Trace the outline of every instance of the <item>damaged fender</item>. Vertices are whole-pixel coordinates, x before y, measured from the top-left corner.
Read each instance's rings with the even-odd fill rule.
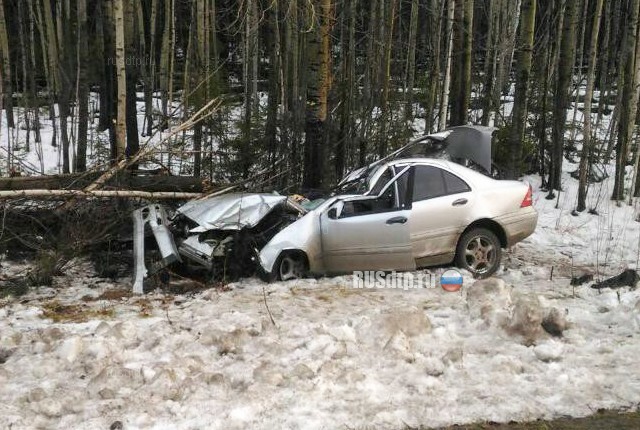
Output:
[[[335,202],[336,198],[331,198],[275,235],[261,250],[259,256],[259,263],[262,269],[265,274],[271,274],[278,259],[282,254],[288,251],[300,251],[304,252],[307,258],[309,266],[308,268],[310,273],[318,273],[322,271],[322,252],[320,214]]]

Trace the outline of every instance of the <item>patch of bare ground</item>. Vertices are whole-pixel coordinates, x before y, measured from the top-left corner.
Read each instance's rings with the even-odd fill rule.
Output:
[[[512,422],[503,424],[491,423],[482,423],[467,425],[459,425],[443,428],[440,430],[588,430],[608,430],[612,429],[621,430],[636,430],[640,428],[640,411],[630,412],[625,412],[606,410],[599,410],[598,412],[590,416],[579,418],[573,418],[567,417],[549,421],[541,420],[530,422]]]
[[[104,306],[96,309],[85,304],[63,304],[56,300],[52,300],[42,304],[41,306],[43,318],[50,319],[54,322],[69,323],[85,322],[92,319],[104,319],[111,318],[115,315],[115,311],[112,307]]]

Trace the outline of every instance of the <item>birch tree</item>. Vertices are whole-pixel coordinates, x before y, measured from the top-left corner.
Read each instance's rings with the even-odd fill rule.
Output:
[[[125,59],[125,39],[124,16],[124,7],[123,0],[113,0],[114,10],[115,40],[115,48],[117,83],[117,108],[116,131],[116,160],[125,156],[126,148],[126,104],[127,90]]]

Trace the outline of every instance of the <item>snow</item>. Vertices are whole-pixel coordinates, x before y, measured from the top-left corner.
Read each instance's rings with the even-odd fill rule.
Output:
[[[381,428],[425,425],[434,426],[483,420],[504,421],[568,415],[584,415],[597,408],[630,407],[640,402],[640,375],[634,371],[638,350],[637,291],[624,291],[618,300],[582,287],[575,299],[568,290],[559,294],[557,284],[541,279],[533,279],[535,285],[508,287],[530,296],[544,295],[549,305],[567,309],[572,326],[561,340],[544,335],[533,346],[527,346],[498,326],[487,326],[482,319],[470,318],[466,294],[445,293],[441,288],[407,292],[351,289],[349,277],[266,285],[269,306],[277,325],[270,323],[262,297],[262,285],[252,279],[235,285],[231,292],[208,291],[191,298],[176,297],[173,304],[162,310],[160,293],[149,297],[154,309],[149,317],[139,316],[135,298],[95,306],[115,306],[116,317],[102,321],[54,324],[41,318],[37,301],[24,304],[17,302],[2,307],[0,346],[15,350],[0,370],[0,425],[15,428],[45,427],[102,428],[119,419],[128,428],[322,428],[375,426]],[[79,295],[86,293],[80,285],[68,287]]]
[[[620,273],[625,268],[638,268],[638,259],[640,255],[640,208],[638,200],[634,199],[631,206],[628,201],[618,202],[610,200],[612,194],[614,165],[605,166],[610,177],[599,184],[591,184],[587,200],[587,209],[595,209],[598,215],[590,215],[586,211],[578,216],[571,216],[577,204],[577,182],[567,172],[576,170],[578,166],[565,160],[562,182],[564,191],[551,200],[546,199],[547,194],[539,191],[540,177],[534,176],[524,178],[534,186],[534,203],[539,215],[539,223],[536,233],[521,246],[533,252],[537,249],[547,250],[556,254],[555,265],[562,266],[562,270],[587,271],[597,275],[604,274],[608,275]],[[630,189],[631,174],[627,174],[627,189]]]
[[[483,421],[503,422],[586,415],[600,408],[625,409],[640,405],[640,341],[640,291],[628,288],[595,290],[588,285],[570,287],[570,275],[589,271],[601,278],[636,265],[640,232],[636,208],[609,202],[610,178],[603,185],[603,195],[597,206],[600,215],[570,215],[575,205],[575,181],[568,176],[559,200],[545,200],[534,177],[534,200],[541,217],[535,234],[508,252],[497,278],[475,284],[467,275],[460,294],[436,289],[353,289],[350,276],[267,284],[252,278],[231,285],[231,291],[208,290],[186,295],[155,294],[107,300],[98,298],[104,291],[130,287],[128,278],[116,284],[92,276],[89,264],[75,264],[50,288],[39,289],[18,300],[5,298],[0,304],[0,350],[10,353],[0,370],[0,426],[15,429],[39,427],[104,428],[120,420],[126,429],[213,428],[392,428],[451,425]],[[56,322],[44,317],[45,307],[54,300],[61,304],[79,304],[94,311],[85,322]],[[541,321],[551,315],[565,327],[562,337],[553,337],[540,328]]]

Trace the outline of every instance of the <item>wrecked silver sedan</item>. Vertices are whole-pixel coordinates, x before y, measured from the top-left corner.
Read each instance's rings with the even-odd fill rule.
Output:
[[[311,274],[319,275],[345,273],[357,270],[409,270],[425,266],[454,263],[480,277],[490,276],[499,268],[502,250],[529,236],[535,229],[538,213],[533,209],[531,187],[517,181],[504,181],[491,178],[490,138],[491,128],[462,127],[416,140],[386,158],[349,174],[336,188],[337,194],[308,204],[306,209],[291,198],[269,194],[228,194],[192,201],[180,207],[170,218],[163,207],[154,204],[134,212],[136,270],[135,291],[141,292],[143,279],[148,273],[183,259],[204,267],[216,276],[259,274],[267,280],[288,280]],[[144,263],[144,230],[148,227],[152,232],[159,256],[148,270]],[[448,157],[428,158],[423,153],[436,150],[458,162],[441,159]]]

